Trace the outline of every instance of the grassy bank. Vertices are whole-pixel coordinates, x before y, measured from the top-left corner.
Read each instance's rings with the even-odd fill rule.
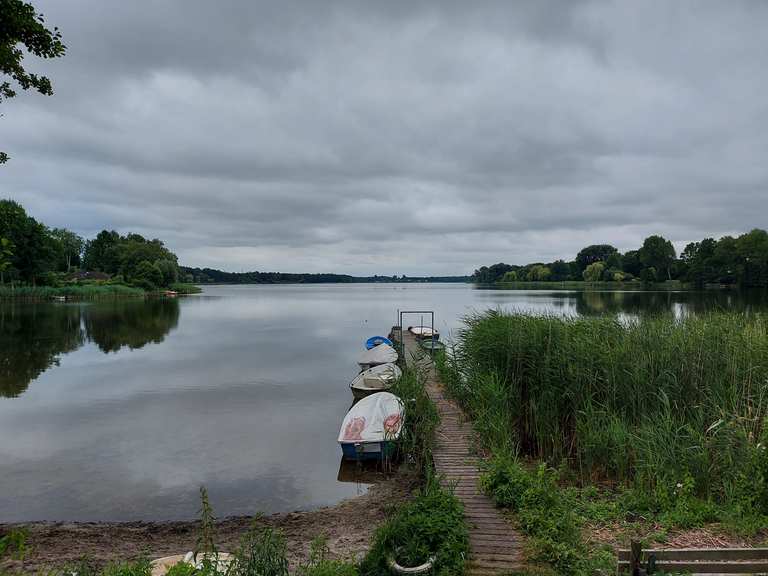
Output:
[[[623,322],[613,318],[566,318],[490,312],[469,317],[459,334],[453,360],[442,362],[442,374],[452,393],[473,417],[483,442],[496,455],[485,485],[498,502],[518,512],[534,542],[543,537],[543,558],[557,565],[557,554],[547,541],[578,555],[583,553],[577,530],[547,533],[545,517],[536,514],[557,506],[551,502],[543,506],[535,488],[543,484],[564,487],[559,497],[576,527],[593,522],[611,523],[639,517],[662,529],[699,527],[715,521],[734,533],[755,534],[768,524],[768,318],[758,314],[714,313],[677,319],[665,316]]]
[[[45,300],[63,297],[74,300],[88,300],[133,297],[142,297],[146,294],[143,289],[120,284],[86,284],[82,285],[74,284],[60,287],[42,286],[0,286],[0,300]]]
[[[63,286],[16,286],[4,285],[0,286],[0,300],[33,300],[37,301],[54,299],[63,297],[69,300],[80,301],[119,298],[134,298],[157,294],[162,295],[166,291],[160,290],[149,292],[141,288],[122,284],[100,283],[92,284],[74,284]],[[175,283],[168,288],[182,295],[196,294],[202,292],[201,288],[193,284]]]
[[[185,295],[198,294],[203,292],[201,287],[193,284],[183,283],[174,283],[169,286],[169,290],[174,291],[181,295]]]

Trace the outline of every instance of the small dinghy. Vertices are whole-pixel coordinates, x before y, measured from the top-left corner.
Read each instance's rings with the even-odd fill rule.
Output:
[[[382,344],[386,344],[392,347],[394,346],[392,341],[385,337],[381,336],[373,336],[367,340],[365,345],[366,349],[371,349]]]
[[[350,384],[351,389],[354,397],[359,400],[371,394],[387,390],[402,376],[402,372],[396,364],[390,363],[378,365],[363,371],[354,378]]]
[[[377,365],[396,362],[398,358],[398,354],[393,347],[387,344],[381,344],[365,351],[360,356],[358,362],[362,369],[365,370]]]
[[[407,329],[418,338],[430,338],[439,339],[439,332],[429,327],[421,326],[412,326]]]
[[[382,459],[393,454],[402,429],[403,419],[403,406],[399,398],[389,392],[379,392],[364,398],[353,406],[346,415],[342,423],[338,439],[342,449],[343,457],[347,459],[360,460]]]
[[[445,349],[445,344],[435,339],[436,340],[425,338],[420,341],[421,347],[429,351],[439,351]]]

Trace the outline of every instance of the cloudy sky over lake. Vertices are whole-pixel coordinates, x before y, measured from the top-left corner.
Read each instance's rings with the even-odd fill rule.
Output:
[[[0,171],[0,196],[16,199],[41,221],[91,236],[103,227],[163,238],[184,264],[226,269],[399,274],[465,274],[485,263],[569,259],[585,244],[608,241],[623,250],[637,247],[648,234],[662,233],[681,249],[687,241],[768,226],[768,1],[700,0],[478,2],[178,0],[38,0],[34,3],[63,34],[69,53],[59,61],[27,64],[54,79],[54,97],[25,93],[0,107],[0,148],[13,157]]]

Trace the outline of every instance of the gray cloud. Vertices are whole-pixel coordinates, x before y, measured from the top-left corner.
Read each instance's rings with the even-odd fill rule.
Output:
[[[570,258],[587,242],[613,242],[622,249],[635,248],[647,234],[662,233],[677,243],[766,225],[762,215],[768,195],[768,107],[763,96],[768,86],[767,6],[761,2],[602,2],[327,2],[165,1],[134,3],[100,0],[38,1],[49,23],[60,26],[70,51],[62,61],[30,63],[53,76],[56,93],[51,99],[28,93],[3,104],[2,147],[14,157],[0,172],[0,195],[16,198],[44,222],[92,235],[105,226],[163,238],[187,264],[242,269],[400,274],[467,273],[480,264]]]

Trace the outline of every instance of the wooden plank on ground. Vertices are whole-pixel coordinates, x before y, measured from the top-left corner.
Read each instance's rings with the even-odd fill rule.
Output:
[[[454,493],[464,506],[465,517],[469,526],[470,554],[466,572],[468,576],[494,576],[522,570],[525,565],[523,553],[523,539],[494,505],[491,499],[484,495],[478,486],[480,474],[478,465],[482,460],[472,452],[472,427],[460,408],[445,396],[434,366],[428,356],[422,356],[417,364],[426,371],[427,379],[426,385],[428,394],[435,403],[441,418],[434,454],[435,468],[442,477],[443,485],[454,488]],[[414,363],[414,354],[419,348],[414,336],[405,330],[403,334],[407,362]]]

